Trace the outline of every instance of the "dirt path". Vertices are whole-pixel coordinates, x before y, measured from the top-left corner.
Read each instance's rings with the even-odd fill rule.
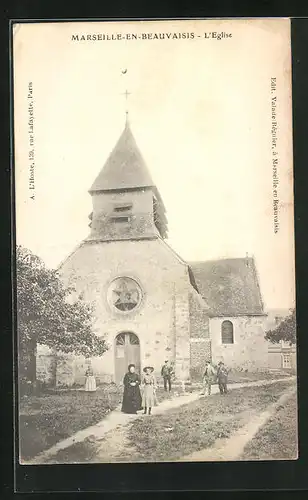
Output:
[[[230,438],[217,440],[212,447],[196,452],[181,458],[179,461],[189,462],[194,461],[231,461],[240,460],[245,447],[253,438],[264,424],[270,419],[279,406],[283,405],[296,391],[296,387],[293,387],[288,390],[274,403],[268,407],[265,411],[260,414],[256,414],[252,415],[248,423],[235,432]]]
[[[79,443],[86,441],[95,444],[97,448],[97,457],[90,462],[105,462],[119,461],[115,458],[125,455],[129,456],[133,449],[129,449],[126,440],[126,432],[129,424],[136,420],[141,415],[129,415],[121,413],[120,406],[107,417],[97,424],[78,432],[74,435],[58,443],[49,449],[44,451],[33,459],[22,463],[29,464],[53,463],[52,458],[64,450]],[[186,393],[173,399],[164,401],[157,407],[153,410],[153,414],[160,414],[172,409],[188,404],[201,398],[199,392],[193,393]],[[285,377],[280,379],[241,383],[237,383],[230,385],[230,390],[245,387],[254,387],[270,385],[279,382],[283,382],[294,379],[296,377]],[[218,387],[214,386],[212,390],[213,395],[218,392]]]

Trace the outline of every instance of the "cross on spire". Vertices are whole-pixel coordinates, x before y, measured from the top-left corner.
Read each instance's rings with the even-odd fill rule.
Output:
[[[126,111],[125,109],[126,117],[126,123],[128,119],[128,96],[131,95],[131,92],[129,92],[128,93],[127,88],[124,93],[121,95],[125,95]]]
[[[130,93],[132,92],[128,92],[127,89],[124,93],[124,94],[126,97],[126,103],[128,99],[128,95],[132,94]]]

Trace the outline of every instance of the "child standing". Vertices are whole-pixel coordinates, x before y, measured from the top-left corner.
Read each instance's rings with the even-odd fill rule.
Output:
[[[146,414],[148,409],[148,413],[150,416],[152,407],[155,405],[156,380],[153,374],[154,368],[150,366],[143,368],[144,374],[142,381],[143,389],[142,402],[142,406],[144,410],[144,414]]]

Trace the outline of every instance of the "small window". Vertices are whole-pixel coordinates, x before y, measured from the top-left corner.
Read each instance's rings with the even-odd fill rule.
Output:
[[[129,335],[129,343],[132,345],[139,345],[139,340],[137,336],[135,334],[131,333]]]
[[[133,345],[139,345],[139,340],[137,336],[133,333],[120,333],[122,334],[118,334],[116,338],[116,345],[119,346],[124,346],[128,344]]]
[[[291,368],[291,358],[289,354],[284,354],[283,357],[283,368],[287,368],[285,369]]]
[[[221,333],[222,343],[225,344],[233,344],[234,342],[233,324],[231,321],[227,320],[226,320],[222,322],[221,329]]]
[[[125,203],[121,204],[118,204],[114,206],[114,212],[118,213],[131,211],[132,207],[132,203]]]
[[[119,334],[118,336],[117,334],[116,341],[116,345],[124,346],[125,344],[125,334]]]
[[[115,217],[111,217],[111,221],[114,222],[119,222],[123,223],[124,222],[128,222],[130,221],[130,217],[126,216],[113,216]]]

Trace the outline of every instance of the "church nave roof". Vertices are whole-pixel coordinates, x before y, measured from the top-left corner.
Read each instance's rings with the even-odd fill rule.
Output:
[[[203,298],[209,307],[212,316],[229,316],[252,315],[263,315],[264,311],[254,259],[246,257],[242,258],[225,259],[201,262],[190,262],[189,264],[193,272],[198,289]]]

